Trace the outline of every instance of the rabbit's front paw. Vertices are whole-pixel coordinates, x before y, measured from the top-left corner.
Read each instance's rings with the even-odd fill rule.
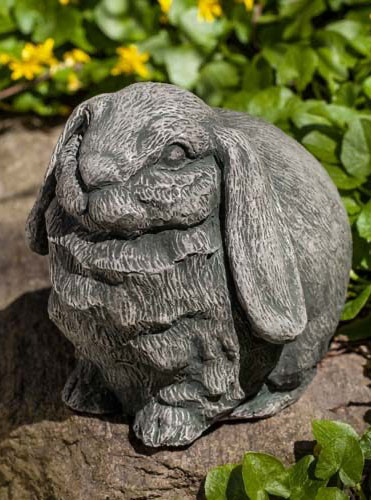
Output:
[[[191,443],[203,433],[209,426],[204,418],[199,413],[183,408],[178,408],[160,404],[153,400],[137,413],[135,418],[134,429],[136,436],[143,441],[146,446],[154,447],[165,446],[183,446]]]

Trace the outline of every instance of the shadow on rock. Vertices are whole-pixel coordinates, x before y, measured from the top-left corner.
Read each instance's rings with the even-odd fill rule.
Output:
[[[75,363],[74,358],[74,348],[61,334],[53,323],[48,319],[47,306],[50,289],[43,289],[38,291],[24,294],[17,299],[5,309],[0,312],[0,351],[1,355],[0,370],[0,435],[4,436],[19,426],[45,420],[61,421],[72,414],[63,404],[61,400],[61,391],[66,380]]]

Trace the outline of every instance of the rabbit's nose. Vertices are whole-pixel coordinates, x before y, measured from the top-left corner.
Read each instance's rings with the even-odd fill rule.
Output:
[[[115,184],[97,189],[89,193],[89,215],[94,222],[108,230],[122,231],[124,233],[131,233],[146,227],[147,217],[146,211],[130,192],[122,184]]]

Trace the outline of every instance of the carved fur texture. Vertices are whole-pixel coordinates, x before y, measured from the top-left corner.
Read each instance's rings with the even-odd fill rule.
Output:
[[[74,410],[98,414],[120,411],[134,417],[134,432],[148,446],[179,446],[191,443],[215,421],[230,418],[253,418],[269,416],[295,401],[309,383],[337,325],[345,297],[351,261],[351,238],[347,217],[334,185],[321,165],[295,141],[275,127],[243,113],[210,108],[193,94],[169,84],[142,83],[129,86],[117,93],[99,95],[79,105],[71,115],[53,153],[41,190],[29,217],[26,232],[31,249],[42,254],[49,253],[52,290],[49,302],[49,316],[75,346],[78,362],[63,391],[63,400]]]

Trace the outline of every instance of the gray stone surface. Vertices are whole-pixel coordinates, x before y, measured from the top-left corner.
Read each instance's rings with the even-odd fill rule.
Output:
[[[61,401],[60,394],[66,379],[74,365],[73,347],[60,334],[47,315],[48,290],[21,295],[26,291],[49,285],[46,259],[30,252],[23,241],[24,223],[51,150],[60,131],[60,127],[49,129],[24,128],[17,120],[10,120],[0,136],[0,182],[14,198],[0,203],[1,270],[0,293],[0,350],[2,357],[0,364],[0,500],[87,500],[127,500],[135,499],[194,500],[208,467],[240,460],[246,450],[259,450],[273,453],[288,462],[293,462],[295,449],[301,451],[309,448],[307,441],[312,439],[311,422],[313,418],[341,419],[353,425],[361,433],[371,419],[371,401],[370,380],[363,376],[364,359],[356,354],[328,357],[321,363],[314,381],[299,401],[272,418],[255,422],[240,422],[217,425],[188,448],[171,451],[146,449],[134,436],[127,423],[121,422],[119,417],[104,419],[77,414],[68,410]],[[30,195],[22,194],[29,189]]]
[[[26,232],[31,249],[49,256],[52,287],[48,314],[75,347],[78,361],[63,390],[63,400],[73,410],[95,414],[119,412],[135,417],[134,432],[149,446],[182,446],[195,440],[214,422],[227,418],[253,418],[270,416],[295,401],[310,382],[336,328],[345,299],[351,261],[351,238],[348,219],[337,191],[325,170],[302,146],[275,127],[243,113],[210,108],[193,94],[171,85],[146,82],[129,86],[116,93],[97,96],[78,106],[68,120],[54,150],[40,192],[28,220]]]

